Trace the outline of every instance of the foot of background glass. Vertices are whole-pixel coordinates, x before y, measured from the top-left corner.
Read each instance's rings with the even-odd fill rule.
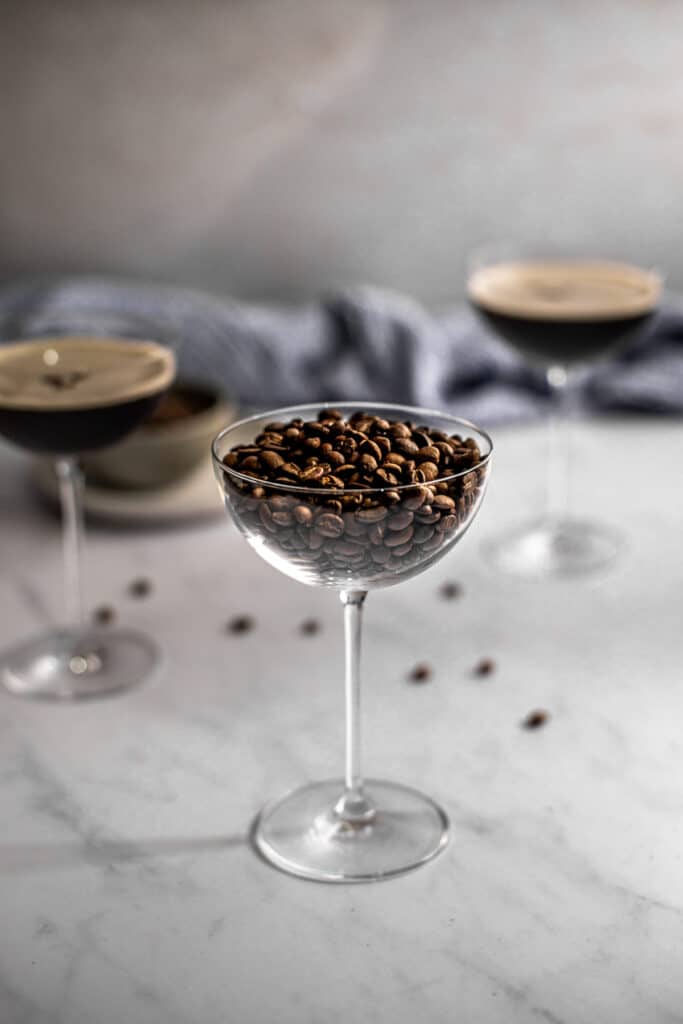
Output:
[[[307,785],[266,806],[254,822],[251,835],[255,847],[264,858],[285,872],[309,879],[337,883],[373,881],[405,873],[432,859],[444,848],[448,840],[449,823],[445,812],[429,798],[410,788],[384,781],[368,780],[365,786],[368,798],[377,810],[370,819],[362,818],[352,825],[341,818],[335,810],[344,791],[343,780],[328,780]]]
[[[558,578],[584,575],[604,569],[613,563],[623,546],[622,538],[618,531],[600,524],[574,519],[564,519],[553,523],[539,522],[521,527],[484,545],[484,553],[490,563],[497,568],[509,574],[532,579]]]
[[[148,678],[159,659],[159,651],[153,640],[145,635],[122,629],[87,629],[56,629],[34,637],[0,654],[0,677],[5,687],[15,695],[48,700],[75,700],[97,697],[125,690],[141,683]]]

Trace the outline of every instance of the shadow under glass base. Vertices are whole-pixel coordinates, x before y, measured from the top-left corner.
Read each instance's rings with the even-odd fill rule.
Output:
[[[46,700],[76,700],[94,698],[126,690],[145,681],[158,663],[160,656],[157,646],[151,638],[130,630],[85,628],[53,630],[31,638],[13,648],[0,653],[0,678],[5,688],[15,695]]]
[[[410,788],[384,781],[367,780],[364,791],[377,811],[368,823],[350,826],[333,811],[345,787],[340,779],[308,784],[265,807],[252,826],[251,839],[259,853],[268,861],[285,872],[312,880],[341,883],[375,881],[408,872],[436,856],[447,845],[449,824],[446,813],[429,798]]]
[[[616,529],[597,523],[576,519],[564,519],[553,522],[541,521],[524,525],[502,537],[498,537],[484,545],[484,554],[491,565],[509,574],[532,579],[563,578],[588,574],[607,568],[615,561],[623,546],[621,534]]]

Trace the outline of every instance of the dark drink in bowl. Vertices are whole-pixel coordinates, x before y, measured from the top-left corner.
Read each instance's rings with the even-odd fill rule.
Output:
[[[169,348],[152,341],[77,336],[73,337],[46,337],[0,345],[0,436],[27,450],[53,456],[63,510],[67,625],[29,638],[0,655],[0,680],[12,693],[23,696],[64,700],[90,698],[126,689],[146,679],[159,658],[156,646],[148,637],[131,630],[91,625],[86,617],[81,584],[80,555],[82,532],[81,476],[77,455],[114,444],[135,428],[151,411],[175,378],[175,357]]]
[[[0,434],[21,447],[41,453],[70,454],[102,448],[120,440],[150,414],[174,377],[173,353],[154,342],[119,339],[72,338],[50,338],[0,345]]]
[[[644,326],[654,313],[661,293],[661,282],[656,274],[627,264],[593,261],[518,260],[491,264],[474,270],[468,281],[467,289],[470,302],[491,329],[528,359],[546,365],[569,365],[593,360],[607,354]]]

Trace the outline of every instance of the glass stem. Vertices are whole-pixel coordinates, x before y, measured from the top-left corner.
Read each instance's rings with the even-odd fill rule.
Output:
[[[340,596],[344,609],[345,643],[345,686],[346,732],[345,790],[335,806],[335,813],[349,828],[354,829],[368,825],[374,817],[375,809],[364,794],[360,748],[360,666],[362,611],[367,592],[360,590],[341,591]]]
[[[567,386],[570,378],[566,367],[559,365],[549,367],[546,375],[553,399],[553,403],[548,420],[548,439],[546,516],[548,523],[555,524],[565,519],[569,510],[570,476],[570,420],[567,404]]]
[[[56,458],[56,468],[62,512],[65,601],[65,607],[69,625],[79,627],[85,624],[82,577],[82,541],[83,537],[82,474],[76,458],[69,456]]]

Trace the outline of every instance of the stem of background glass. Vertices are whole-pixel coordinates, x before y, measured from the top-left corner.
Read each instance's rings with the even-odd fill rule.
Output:
[[[334,808],[336,814],[351,830],[368,825],[374,816],[375,810],[364,794],[360,752],[360,666],[362,611],[367,592],[360,590],[341,591],[340,597],[344,607],[345,645],[345,690],[346,724],[345,790]]]
[[[546,495],[546,518],[548,523],[556,524],[564,520],[568,514],[569,500],[570,465],[570,423],[567,406],[567,387],[569,376],[567,369],[560,364],[548,368],[546,375],[553,399],[553,404],[549,414],[548,425],[547,490]]]
[[[65,600],[65,604],[69,626],[84,626],[84,612],[82,578],[82,549],[83,527],[82,490],[82,474],[77,461],[74,457],[64,456],[56,459],[56,467],[62,512]]]

